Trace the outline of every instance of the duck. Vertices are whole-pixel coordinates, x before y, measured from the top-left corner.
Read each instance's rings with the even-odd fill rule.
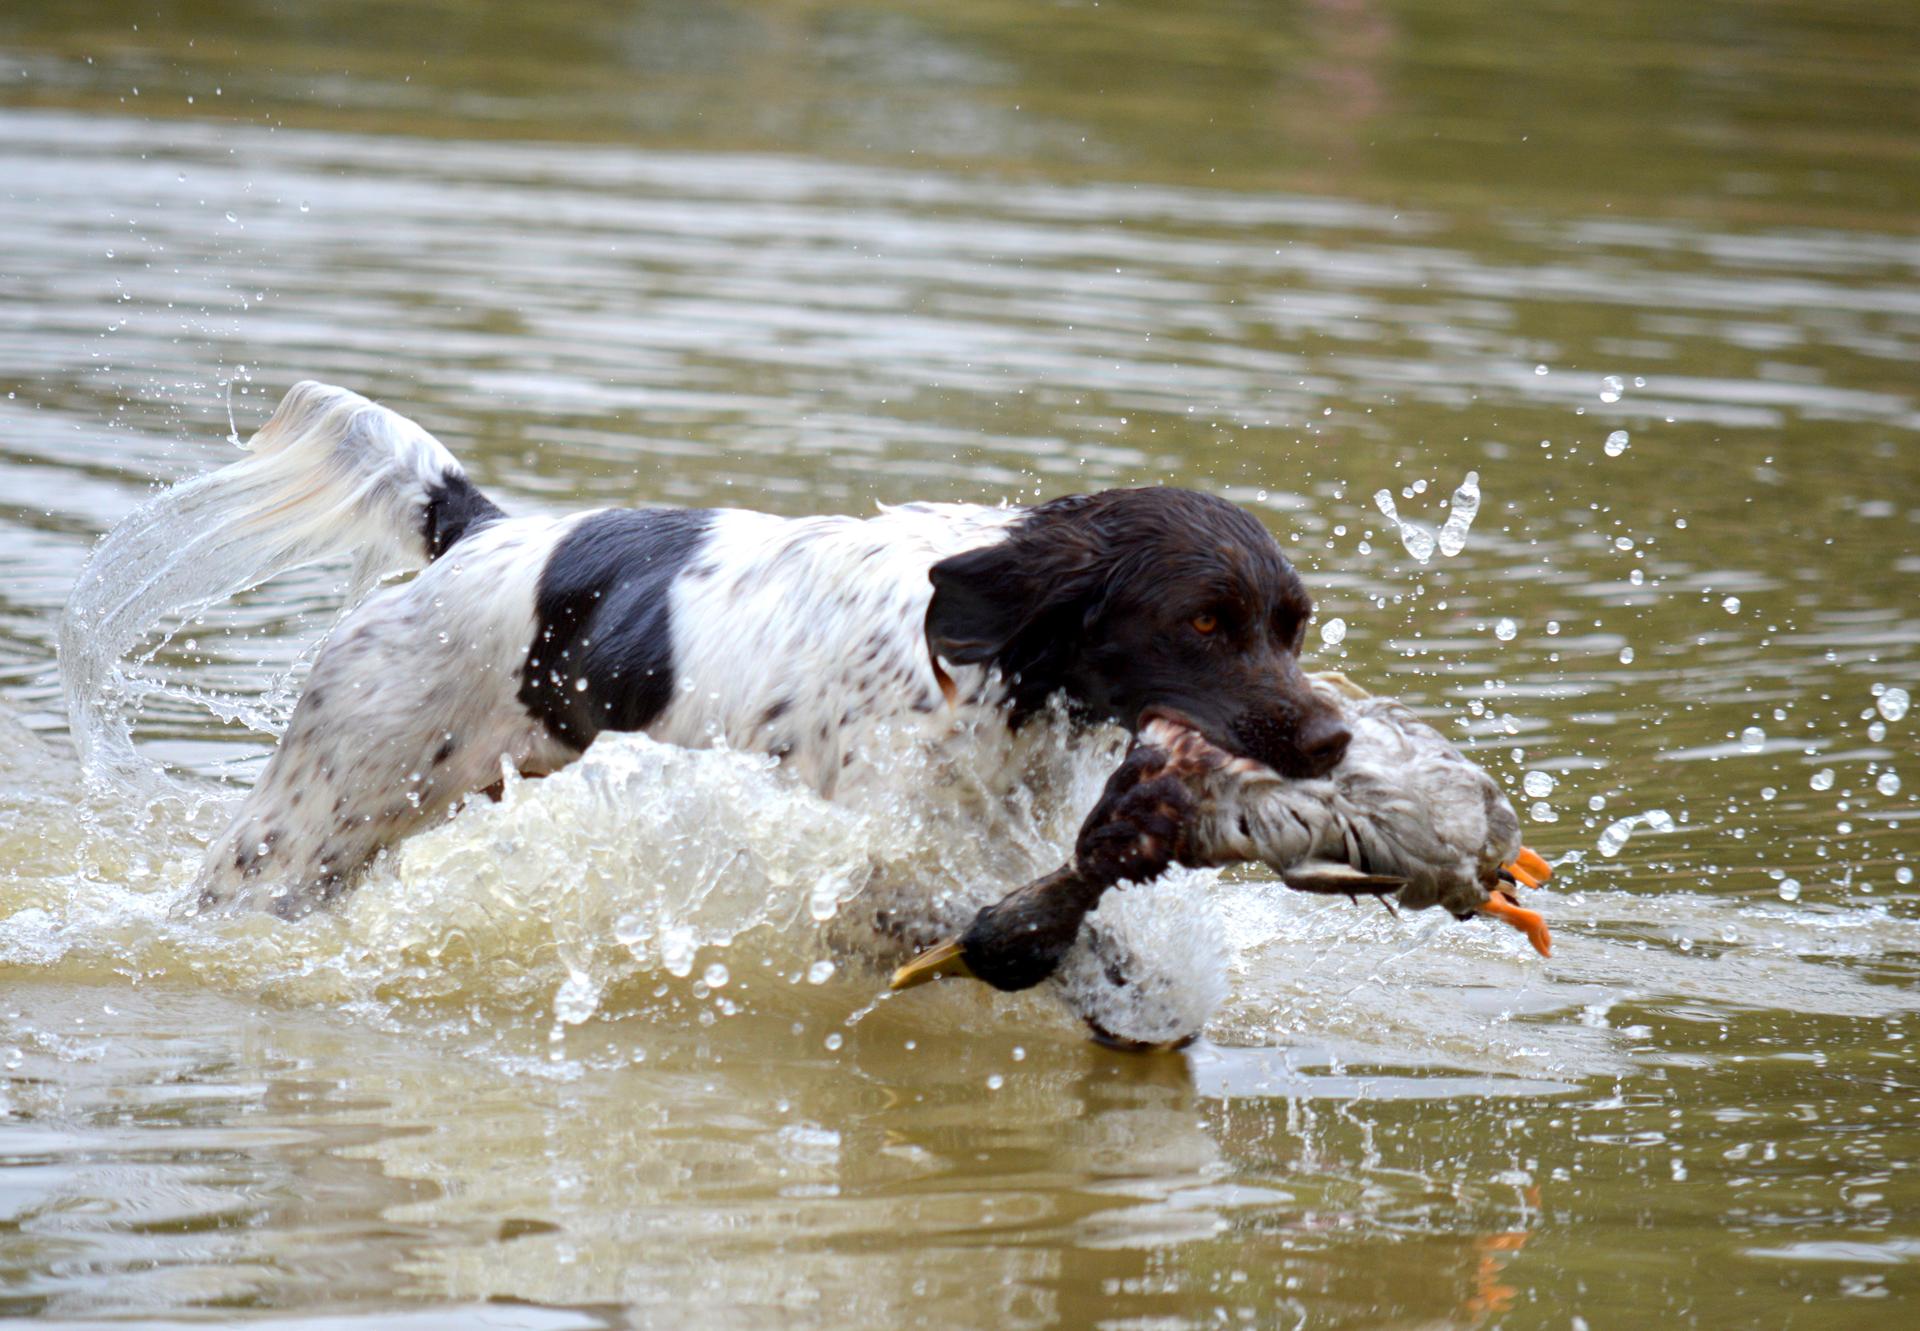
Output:
[[[1551,935],[1543,916],[1518,904],[1517,887],[1538,887],[1552,877],[1549,862],[1522,843],[1519,818],[1495,779],[1397,700],[1373,696],[1345,676],[1329,672],[1308,677],[1313,688],[1339,709],[1353,738],[1340,764],[1320,779],[1286,779],[1262,763],[1226,752],[1176,714],[1149,716],[1078,837],[1072,860],[979,910],[965,930],[927,949],[894,971],[890,988],[902,991],[942,977],[971,977],[1005,993],[1050,983],[1101,1043],[1128,1049],[1175,1049],[1193,1041],[1225,993],[1224,960],[1212,965],[1214,927],[1188,891],[1141,892],[1173,865],[1196,869],[1257,861],[1269,867],[1290,891],[1379,898],[1392,909],[1443,909],[1459,919],[1490,918],[1519,930],[1542,957],[1551,956]],[[1186,972],[1155,953],[1171,946],[1185,954]],[[1156,922],[1152,904],[1173,917]]]

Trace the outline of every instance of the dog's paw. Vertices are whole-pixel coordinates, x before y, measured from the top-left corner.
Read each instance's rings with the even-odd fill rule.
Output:
[[[1076,866],[1084,877],[1102,882],[1151,881],[1175,862],[1187,862],[1189,825],[1197,809],[1194,798],[1180,778],[1164,773],[1154,774],[1154,764],[1133,764],[1131,758],[1110,780],[1098,804],[1083,825],[1076,841]]]

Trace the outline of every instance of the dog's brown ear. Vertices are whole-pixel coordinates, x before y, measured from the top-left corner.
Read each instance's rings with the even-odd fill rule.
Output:
[[[1086,612],[1085,603],[1104,580],[1093,544],[1074,532],[1049,523],[1050,530],[1022,532],[990,546],[949,557],[930,569],[934,591],[925,622],[931,652],[955,664],[997,666],[1009,677],[1023,673],[1076,639]]]
[[[1008,542],[946,558],[929,570],[934,591],[925,620],[928,644],[935,655],[955,664],[985,664],[995,661],[1038,612],[1038,589],[1018,566]]]

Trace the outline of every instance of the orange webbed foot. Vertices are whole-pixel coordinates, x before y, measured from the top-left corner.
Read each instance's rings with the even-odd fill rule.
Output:
[[[1543,916],[1538,912],[1514,905],[1499,893],[1495,893],[1478,909],[1483,913],[1521,931],[1542,957],[1551,957],[1551,935]]]
[[[1552,868],[1545,859],[1529,848],[1523,846],[1516,855],[1514,860],[1503,867],[1516,881],[1529,887],[1537,888],[1552,877]]]

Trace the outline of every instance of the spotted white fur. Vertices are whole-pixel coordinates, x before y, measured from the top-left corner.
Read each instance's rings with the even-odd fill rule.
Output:
[[[694,747],[719,741],[741,749],[778,753],[817,791],[831,798],[846,780],[867,779],[883,769],[900,744],[922,745],[985,719],[997,697],[984,669],[954,667],[952,706],[944,694],[922,628],[933,589],[927,572],[940,558],[999,539],[1016,511],[957,504],[915,504],[883,509],[878,516],[787,518],[737,509],[715,512],[704,546],[673,585],[671,621],[677,693],[647,734],[664,741]]]
[[[211,845],[202,871],[200,905],[225,904],[255,888],[283,907],[297,908],[338,892],[375,852],[462,798],[501,779],[502,759],[524,774],[551,772],[578,754],[556,740],[515,701],[519,672],[532,636],[534,587],[543,559],[578,518],[500,520],[469,537],[410,583],[379,592],[346,617],[318,657],[282,742],[229,828]]]
[[[151,505],[142,529],[178,528],[184,513],[201,525],[197,538],[241,553],[247,582],[324,555],[352,550],[370,573],[425,564],[436,551],[435,506],[449,482],[480,507],[473,526],[411,583],[382,590],[348,612],[322,649],[276,753],[203,865],[196,908],[256,903],[295,912],[340,892],[380,849],[500,778],[504,764],[526,775],[558,770],[582,751],[530,710],[523,683],[532,671],[549,672],[554,690],[587,689],[556,649],[539,643],[541,583],[594,512],[559,518],[505,518],[471,490],[452,455],[417,425],[344,389],[301,383],[252,441],[253,457],[177,488]],[[982,728],[1006,730],[997,678],[981,666],[937,670],[924,635],[934,562],[1002,538],[1019,511],[960,504],[906,504],[869,517],[786,518],[735,509],[710,512],[667,588],[672,694],[643,733],[683,747],[725,746],[779,755],[809,786],[828,797]],[[206,570],[182,573],[141,602],[146,623],[167,607],[204,602],[242,582]],[[124,585],[129,532],[109,537],[74,600],[84,610],[88,589]]]

